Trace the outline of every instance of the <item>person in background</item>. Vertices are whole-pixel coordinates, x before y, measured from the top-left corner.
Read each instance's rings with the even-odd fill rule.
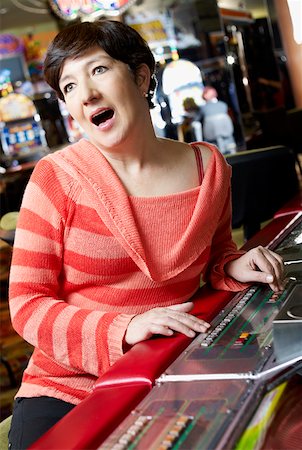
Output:
[[[228,105],[224,102],[218,99],[218,95],[216,89],[210,86],[206,86],[203,91],[202,96],[206,103],[200,106],[200,108],[203,132],[203,137],[205,141],[214,144],[218,147],[223,155],[236,153],[236,144],[233,136],[234,128],[232,120],[228,113]]]
[[[258,247],[246,253],[238,251],[231,237],[230,169],[217,147],[204,143],[188,144],[155,136],[149,111],[156,86],[154,58],[147,44],[135,30],[118,21],[103,20],[72,25],[60,32],[49,47],[44,64],[45,78],[89,137],[49,155],[38,162],[25,191],[16,232],[10,277],[10,307],[13,326],[21,336],[35,347],[16,397],[9,439],[11,450],[27,448],[61,418],[90,394],[96,381],[132,346],[155,335],[171,336],[177,332],[192,338],[210,327],[207,322],[190,314],[193,305],[190,299],[199,288],[201,277],[215,288],[236,291],[243,289],[251,282],[268,283],[275,292],[282,289],[283,265],[280,257],[266,248]]]
[[[184,114],[182,123],[179,125],[178,136],[179,140],[183,141],[188,143],[196,141],[202,141],[202,129],[200,119],[201,114],[199,107],[195,102],[194,98],[190,97],[186,97],[183,101]]]

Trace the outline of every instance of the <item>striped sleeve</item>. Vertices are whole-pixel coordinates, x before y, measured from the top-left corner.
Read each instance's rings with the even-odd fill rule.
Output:
[[[67,303],[64,299],[62,288],[62,280],[64,276],[64,267],[62,261],[65,227],[71,205],[79,188],[74,181],[45,157],[38,163],[26,188],[21,208],[16,232],[10,276],[9,301],[13,326],[22,337],[49,357],[66,368],[98,376],[106,370],[122,353],[122,339],[127,326],[133,315],[105,312],[82,308]]]

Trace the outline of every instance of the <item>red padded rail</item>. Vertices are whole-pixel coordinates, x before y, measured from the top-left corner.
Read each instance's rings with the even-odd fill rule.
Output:
[[[302,210],[302,189],[298,194],[275,213],[274,218],[289,214],[301,212]]]
[[[105,387],[94,392],[84,400],[30,447],[30,449],[43,450],[72,450],[95,449],[113,432],[116,427],[129,413],[151,390],[151,384],[129,384],[118,388],[114,387]]]
[[[271,242],[287,225],[299,215],[294,212],[292,212],[285,215],[281,215],[273,219],[266,227],[261,230],[255,235],[242,247],[244,250],[248,250],[256,246],[260,245],[265,246]]]

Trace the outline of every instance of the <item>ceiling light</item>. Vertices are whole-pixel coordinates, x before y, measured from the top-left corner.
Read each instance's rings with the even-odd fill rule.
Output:
[[[31,0],[22,0],[24,1],[18,0],[11,0],[14,6],[24,11],[29,13],[40,14],[49,14],[49,10],[44,6],[46,6],[45,1],[41,0],[35,0],[34,2]]]

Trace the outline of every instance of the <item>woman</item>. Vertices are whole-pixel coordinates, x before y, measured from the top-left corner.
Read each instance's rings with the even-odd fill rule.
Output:
[[[170,336],[176,331],[191,337],[207,330],[209,324],[189,314],[193,305],[189,300],[199,287],[201,275],[217,289],[241,290],[247,282],[268,282],[274,291],[282,289],[282,262],[279,256],[263,248],[257,248],[245,254],[238,252],[231,238],[230,171],[223,157],[215,147],[203,143],[195,146],[155,137],[150,115],[151,99],[156,85],[153,56],[143,39],[130,27],[115,21],[76,24],[60,32],[48,50],[45,62],[45,78],[65,102],[70,113],[79,123],[89,138],[47,156],[38,163],[24,195],[15,241],[10,284],[10,303],[12,320],[15,328],[35,349],[17,393],[10,436],[11,448],[26,448],[90,393],[96,380],[131,346],[156,334]]]

